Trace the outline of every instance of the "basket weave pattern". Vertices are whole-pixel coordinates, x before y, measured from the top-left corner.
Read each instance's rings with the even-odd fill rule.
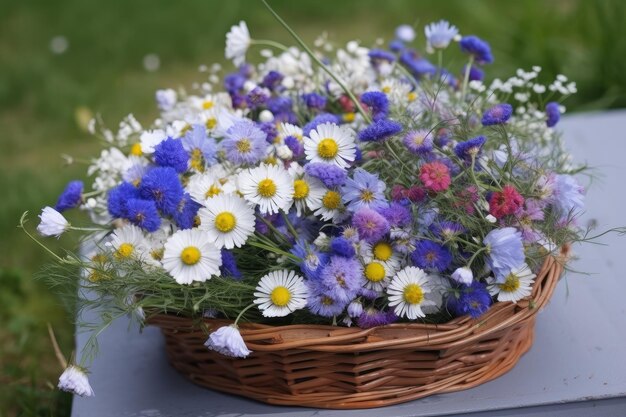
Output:
[[[369,408],[401,403],[434,394],[467,389],[498,377],[512,368],[533,343],[535,314],[547,303],[563,271],[562,261],[548,256],[538,273],[531,296],[515,304],[508,302],[497,302],[480,318],[459,317],[445,324],[395,324],[367,329],[312,325],[271,326],[256,324],[240,324],[241,333],[252,354],[246,359],[229,358],[209,350],[203,345],[207,337],[207,332],[193,325],[191,319],[170,315],[158,315],[149,319],[149,324],[159,326],[165,336],[167,354],[171,364],[193,382],[206,387],[251,398],[272,404],[342,409]],[[211,331],[233,322],[206,318],[206,323]]]

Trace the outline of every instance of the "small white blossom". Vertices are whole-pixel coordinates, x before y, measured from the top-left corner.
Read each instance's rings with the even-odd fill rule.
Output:
[[[492,223],[496,223],[497,221],[497,219],[492,215],[490,214],[485,217],[485,218],[488,222]]]
[[[266,109],[264,110],[262,110],[259,115],[259,121],[262,122],[271,122],[274,120],[274,116],[272,112]]]
[[[226,40],[225,57],[232,60],[235,65],[238,66],[245,62],[245,56],[251,42],[248,27],[244,21],[240,21],[238,25],[232,26],[230,31],[226,34]]]
[[[404,42],[412,42],[415,38],[416,35],[414,30],[412,26],[408,25],[405,24],[398,27],[397,27],[395,32],[396,38]]]
[[[59,378],[58,388],[64,391],[69,392],[84,397],[90,397],[95,395],[89,383],[88,378],[84,370],[75,365],[69,365]]]
[[[233,357],[245,358],[252,352],[247,347],[236,325],[224,326],[211,333],[205,344],[208,349],[213,350],[223,355]]]
[[[470,285],[472,283],[473,279],[473,273],[471,269],[465,266],[466,267],[462,267],[458,268],[452,273],[451,278],[458,282],[466,285]]]
[[[69,222],[65,219],[63,215],[56,210],[50,207],[45,207],[39,216],[41,221],[36,230],[43,236],[54,236],[58,237],[67,230],[70,226]]]
[[[156,95],[156,99],[158,107],[163,111],[168,111],[172,109],[176,103],[177,99],[177,94],[175,90],[171,89],[160,89],[162,90],[157,90]]]

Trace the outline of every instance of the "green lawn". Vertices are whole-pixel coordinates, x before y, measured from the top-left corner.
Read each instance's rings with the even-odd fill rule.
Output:
[[[0,0],[0,188],[3,192],[0,208],[0,397],[0,417],[21,415],[68,416],[71,397],[57,393],[54,388],[60,369],[54,358],[45,323],[52,323],[65,354],[71,354],[73,326],[60,301],[32,277],[48,258],[15,227],[22,212],[29,209],[33,228],[41,206],[52,205],[68,179],[81,178],[86,166],[79,164],[64,166],[61,154],[66,152],[78,159],[87,158],[99,149],[81,127],[79,114],[99,113],[114,128],[121,117],[131,112],[144,124],[156,115],[152,99],[157,88],[185,86],[202,79],[197,66],[223,60],[224,36],[230,25],[242,19],[248,22],[253,37],[293,43],[257,0],[236,1],[198,0],[179,2],[164,0],[105,1],[85,0]],[[517,67],[543,66],[546,78],[563,72],[579,83],[579,94],[566,103],[572,111],[626,106],[626,38],[622,34],[622,20],[626,13],[626,2],[618,0],[477,1],[343,0],[274,0],[271,4],[309,43],[324,30],[337,42],[355,38],[370,46],[378,36],[390,38],[396,25],[405,23],[422,25],[444,17],[459,27],[464,34],[477,34],[492,43],[497,65],[488,77],[510,75]],[[150,52],[159,56],[162,65],[157,72],[146,72],[141,61]],[[56,36],[64,36],[70,44],[64,54],[52,54],[49,43]],[[66,246],[75,244],[66,236],[59,242]]]

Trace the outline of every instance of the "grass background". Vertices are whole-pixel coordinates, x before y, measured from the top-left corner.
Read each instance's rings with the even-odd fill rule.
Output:
[[[93,156],[99,149],[81,127],[87,115],[100,113],[112,128],[126,114],[133,112],[140,122],[148,123],[156,114],[152,96],[157,88],[185,86],[202,79],[197,66],[223,61],[224,36],[231,24],[246,19],[253,37],[293,43],[257,0],[192,0],[181,2],[162,0],[0,0],[0,267],[0,416],[68,416],[72,397],[53,390],[61,369],[54,357],[45,324],[52,324],[66,357],[71,353],[73,340],[72,317],[50,291],[32,277],[49,258],[15,227],[22,212],[29,209],[34,227],[37,213],[45,205],[52,205],[68,179],[83,178],[85,165],[64,166],[61,154],[67,152],[78,159]],[[511,2],[492,0],[420,0],[390,0],[386,2],[371,0],[272,0],[272,5],[309,43],[324,30],[337,43],[356,38],[368,46],[379,36],[389,39],[398,23],[422,25],[444,17],[458,26],[463,34],[475,34],[491,42],[497,65],[488,69],[488,78],[509,76],[518,67],[542,66],[547,78],[563,72],[578,83],[579,93],[566,102],[569,112],[626,107],[626,38],[622,35],[626,18],[626,2],[619,0],[530,0]],[[64,54],[52,54],[50,47],[51,38],[64,35],[70,46]],[[146,54],[156,54],[162,63],[156,72],[147,72],[142,65]],[[76,244],[67,236],[59,242],[66,247]],[[420,28],[418,42],[420,46],[424,43]]]

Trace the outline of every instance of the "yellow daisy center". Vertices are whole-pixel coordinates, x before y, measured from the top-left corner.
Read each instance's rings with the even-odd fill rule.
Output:
[[[403,297],[405,302],[409,304],[419,304],[423,301],[424,297],[423,290],[418,284],[412,283],[405,286],[403,293]]]
[[[240,153],[246,153],[250,152],[251,148],[252,148],[251,143],[249,139],[244,138],[244,139],[239,140],[236,145],[237,149]]]
[[[201,256],[201,252],[197,247],[193,246],[189,246],[184,248],[180,255],[183,263],[187,265],[194,265],[200,261]]]
[[[230,212],[222,212],[217,215],[215,219],[215,227],[221,232],[225,233],[229,232],[235,228],[236,224],[236,219],[234,215]]]
[[[203,155],[201,150],[197,148],[196,148],[191,151],[190,160],[190,164],[192,168],[200,172],[204,172],[204,164]]]
[[[408,101],[411,102],[417,99],[417,94],[414,92],[409,92],[407,96]]]
[[[210,130],[214,128],[216,126],[217,122],[218,121],[214,118],[208,118],[206,122],[205,121],[206,128]]]
[[[277,188],[275,182],[271,179],[267,178],[260,181],[257,188],[260,195],[265,198],[273,197],[276,193]]]
[[[343,121],[347,123],[353,122],[355,118],[355,113],[351,112],[350,112],[348,113],[347,113],[342,116]]]
[[[191,125],[187,124],[181,129],[181,135],[182,135],[188,131],[191,130]]]
[[[340,205],[341,198],[339,193],[335,191],[327,191],[322,200],[324,207],[328,209],[333,210],[337,209]]]
[[[154,259],[159,261],[162,260],[163,255],[164,251],[163,249],[155,249],[150,252],[150,256]]]
[[[334,304],[334,300],[331,298],[327,296],[322,296],[322,297],[321,301],[323,305],[327,306],[332,305]]]
[[[136,143],[132,145],[130,150],[130,154],[134,156],[141,156],[142,154],[142,150],[141,145],[140,143]]]
[[[213,101],[209,100],[205,100],[202,104],[202,108],[206,110],[211,109],[214,105]]]
[[[382,261],[386,261],[390,259],[393,253],[391,245],[386,242],[380,242],[375,245],[373,249],[373,253],[375,258]]]
[[[513,292],[520,288],[520,280],[515,274],[511,273],[506,277],[505,283],[499,284],[501,291],[508,292]]]
[[[317,149],[319,156],[325,159],[330,159],[334,158],[337,154],[339,149],[337,144],[335,140],[331,138],[325,138],[318,143]]]
[[[309,194],[309,187],[306,181],[301,179],[299,179],[294,181],[294,196],[293,194],[294,199],[302,199],[306,198]]]
[[[214,184],[212,184],[206,192],[205,195],[206,198],[210,198],[221,193],[222,191],[223,190]]]
[[[281,307],[283,307],[287,305],[291,299],[291,294],[287,288],[283,286],[278,286],[273,289],[270,295],[271,300],[274,305]]]
[[[134,247],[132,244],[128,243],[122,243],[117,250],[115,254],[116,258],[123,259],[128,258],[131,256],[134,251]]]
[[[382,88],[382,92],[386,94],[389,94],[391,91],[391,87],[387,86],[386,86]]]
[[[371,202],[374,198],[374,194],[372,191],[368,190],[363,190],[361,193],[361,200],[365,202]]]
[[[263,162],[267,164],[274,165],[278,165],[277,159],[274,157],[272,156],[270,156],[263,161]]]
[[[374,282],[379,282],[385,278],[385,270],[383,265],[377,262],[372,262],[367,264],[364,272],[365,276],[369,281]]]

